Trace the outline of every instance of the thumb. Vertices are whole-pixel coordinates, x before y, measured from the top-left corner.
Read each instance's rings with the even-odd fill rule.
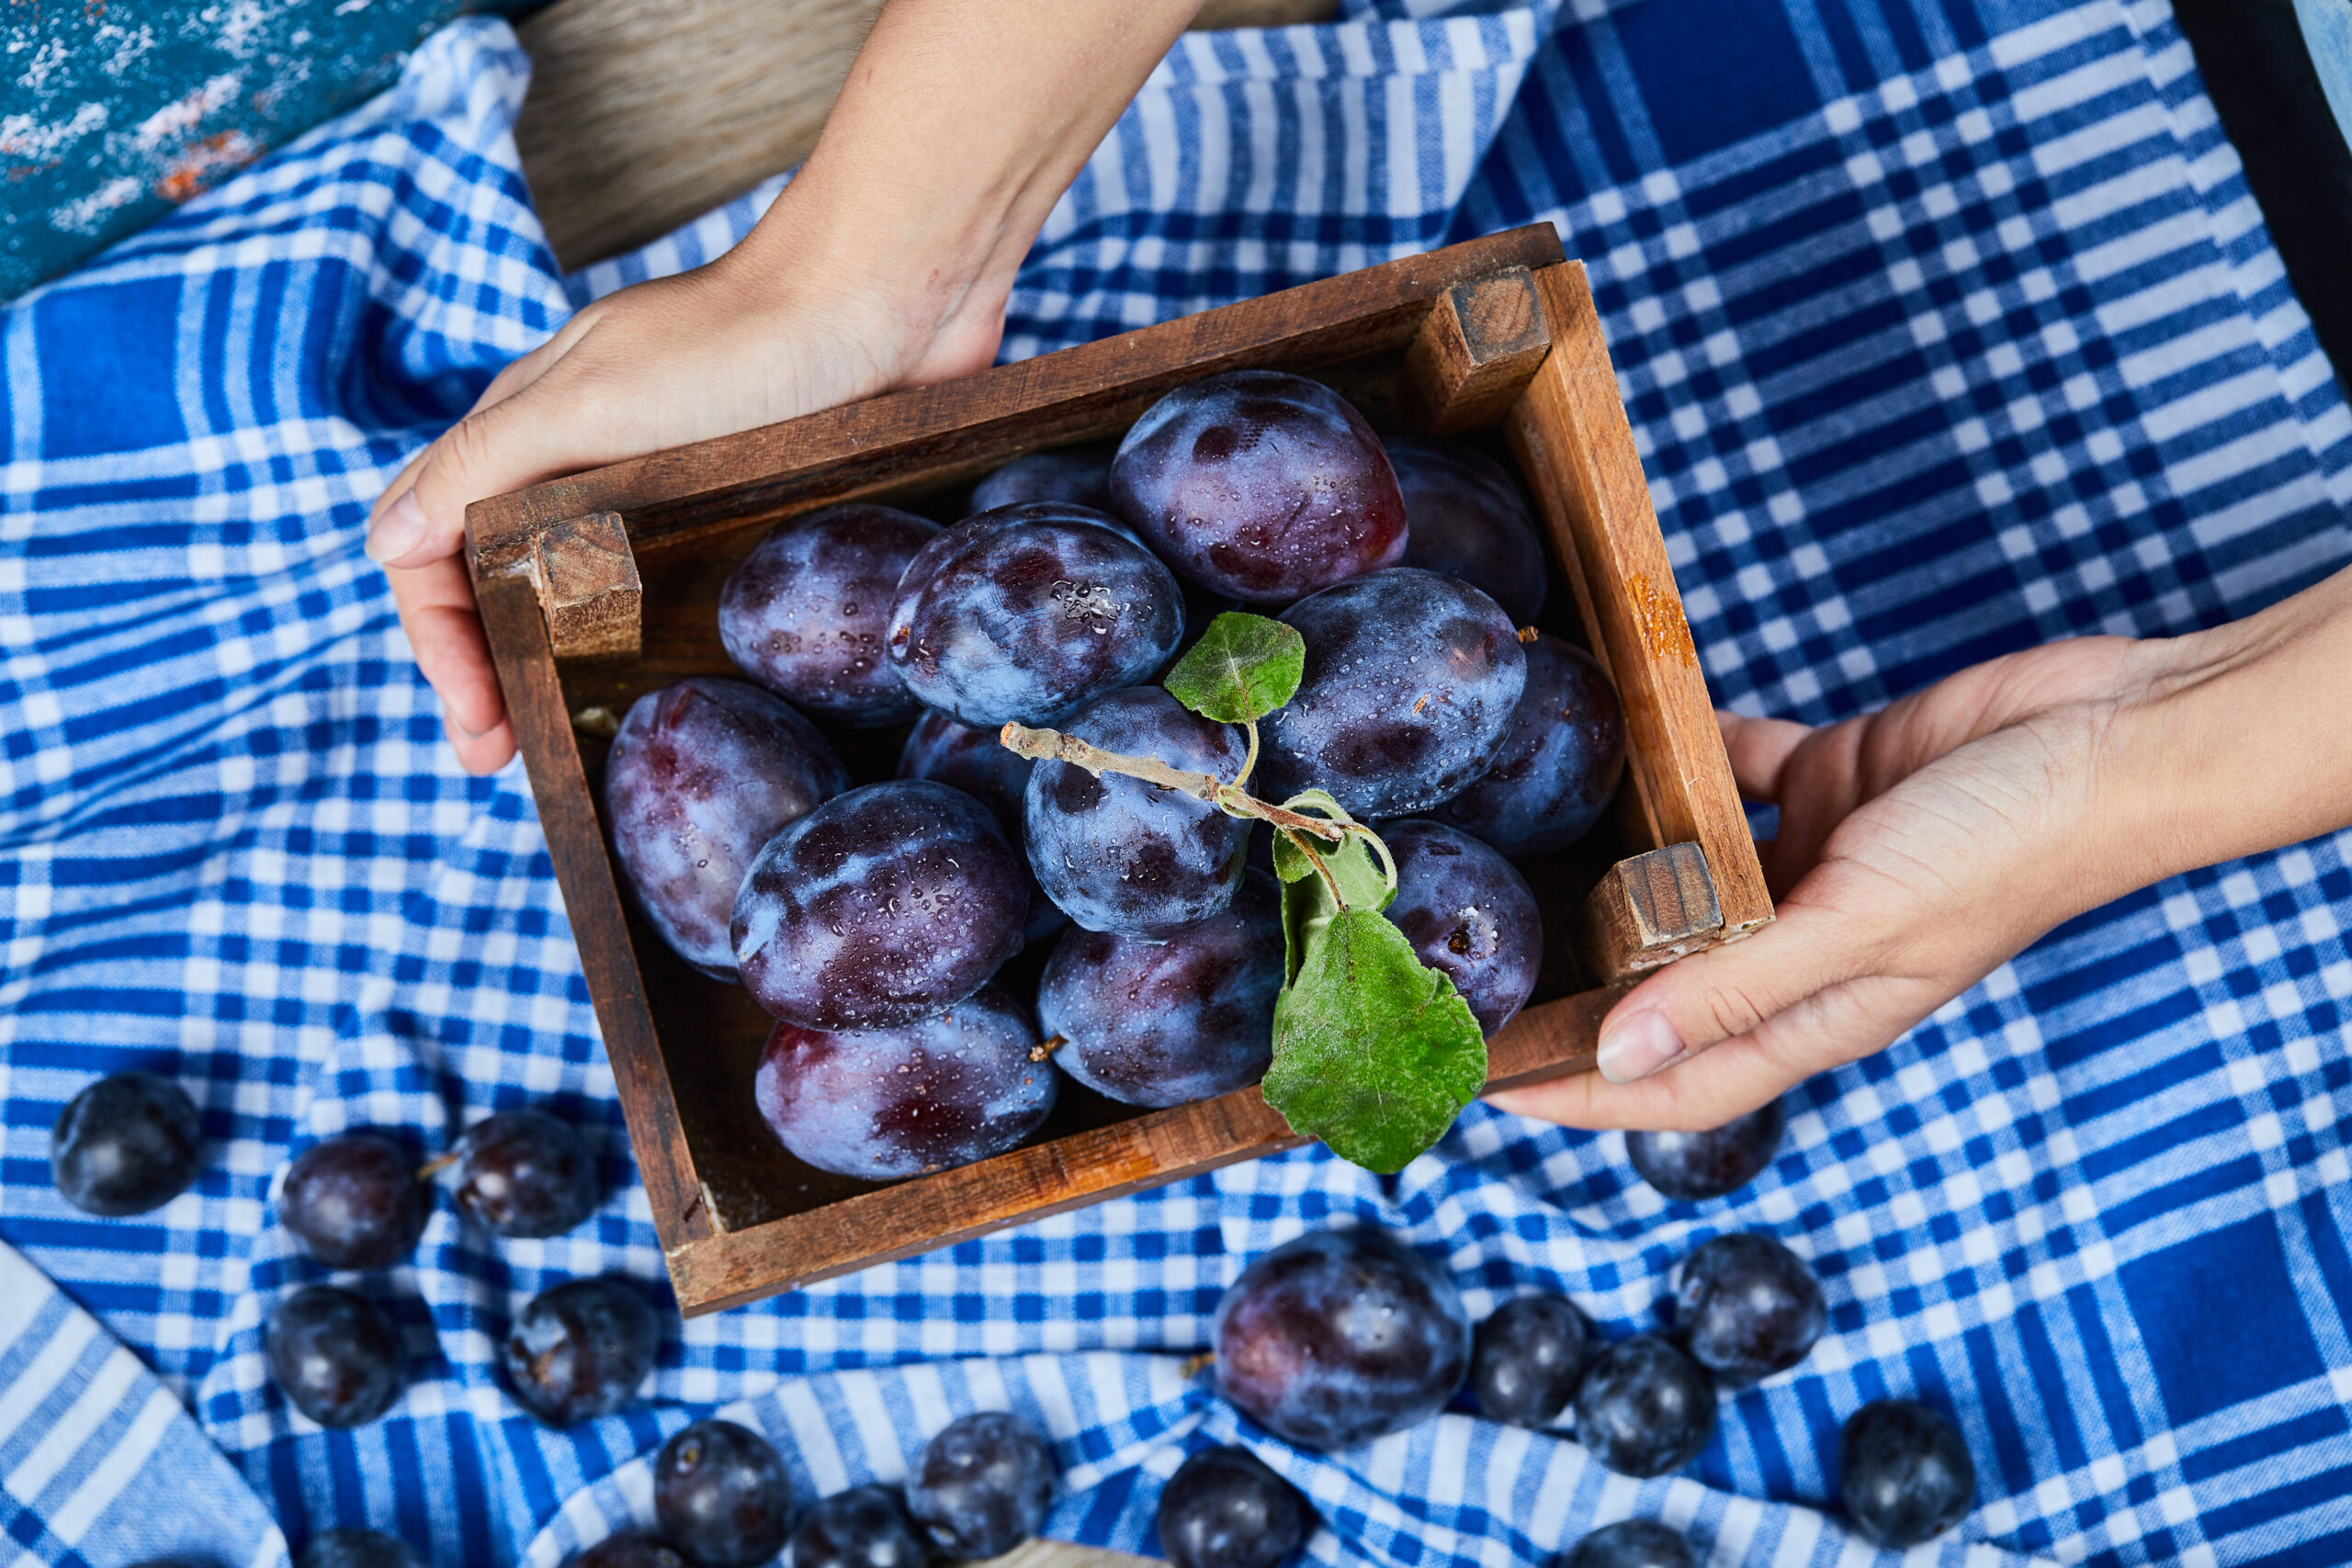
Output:
[[[386,568],[415,568],[457,553],[464,536],[465,508],[474,501],[503,493],[575,468],[593,466],[598,456],[584,446],[579,434],[585,421],[564,419],[542,380],[589,333],[596,318],[583,310],[548,341],[502,368],[467,415],[411,460],[380,496],[370,522],[365,552]]]
[[[1936,1003],[1910,994],[1917,987],[1876,974],[1885,944],[1874,931],[1828,906],[1788,902],[1773,923],[1746,941],[1694,954],[1654,974],[1618,1002],[1602,1021],[1598,1044],[1600,1071],[1576,1074],[1488,1097],[1504,1110],[1579,1128],[1706,1129],[1718,1126],[1776,1097],[1811,1074],[1885,1043]]]
[[[1747,1035],[1804,999],[1853,976],[1864,966],[1842,919],[1820,908],[1799,904],[1783,909],[1776,920],[1743,942],[1706,950],[1654,973],[1610,1010],[1600,1030],[1597,1066],[1601,1077],[1617,1086],[1633,1084],[1725,1041]]]

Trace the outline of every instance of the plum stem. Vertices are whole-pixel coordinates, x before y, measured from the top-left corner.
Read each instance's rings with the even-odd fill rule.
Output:
[[[1279,828],[1305,833],[1333,842],[1344,841],[1350,827],[1259,800],[1235,784],[1223,783],[1210,773],[1177,769],[1156,759],[1109,751],[1051,728],[1027,727],[1012,721],[1000,730],[1000,742],[1019,755],[1036,760],[1062,761],[1093,774],[1116,773],[1183,793],[1215,806],[1235,817],[1267,821]]]
[[[1057,1034],[1032,1047],[1028,1055],[1032,1063],[1041,1063],[1048,1060],[1054,1052],[1068,1043],[1066,1037]]]

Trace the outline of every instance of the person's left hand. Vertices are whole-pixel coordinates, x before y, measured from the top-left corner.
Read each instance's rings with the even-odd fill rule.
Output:
[[[2108,739],[2118,716],[2144,697],[2153,677],[2150,646],[2114,637],[2064,641],[1977,665],[1876,713],[1818,729],[1783,720],[1718,715],[1742,794],[1781,807],[1779,837],[1759,846],[1779,918],[1747,941],[1692,955],[1651,976],[1615,1006],[1601,1028],[1599,1071],[1493,1095],[1493,1104],[1578,1128],[1706,1129],[1764,1104],[1806,1077],[1879,1050],[2064,919],[2154,878],[2152,848],[2112,829]]]

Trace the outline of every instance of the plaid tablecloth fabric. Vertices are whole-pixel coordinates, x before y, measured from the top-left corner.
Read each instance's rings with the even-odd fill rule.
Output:
[[[527,791],[517,769],[481,782],[456,771],[359,538],[367,503],[395,467],[583,298],[712,254],[747,228],[766,191],[636,256],[561,279],[541,242],[508,136],[526,67],[503,25],[472,21],[436,36],[394,90],[0,316],[7,382],[0,515],[0,1235],[121,1338],[188,1407],[295,1543],[337,1521],[393,1529],[440,1563],[547,1563],[648,1501],[642,1456],[680,1424],[728,1403],[780,1436],[808,1492],[890,1473],[954,1410],[1010,1403],[1053,1431],[1066,1478],[1051,1533],[1136,1550],[1183,1445],[1239,1437],[1299,1483],[1322,1514],[1317,1561],[1494,1564],[1545,1558],[1600,1520],[1643,1512],[1685,1526],[1716,1565],[1867,1558],[1838,1525],[1827,1459],[1841,1417],[1873,1396],[1917,1393],[1953,1411],[1975,1452],[1982,1506],[1930,1559],[2335,1563],[2352,1556],[2352,1199],[2347,843],[2325,840],[2168,882],[2059,931],[1882,1055],[1801,1086],[1779,1164],[1732,1201],[1670,1204],[1632,1178],[1622,1143],[1473,1109],[1437,1151],[1384,1180],[1309,1152],[1257,1163],[671,1329],[646,1403],[563,1434],[537,1427],[497,1388],[490,1351],[514,1305],[548,1281],[605,1269],[659,1281],[662,1265]],[[2173,633],[2246,614],[2352,559],[2352,413],[2314,344],[2166,9],[2154,0],[1593,0],[1485,7],[1383,0],[1327,27],[1190,36],[1159,69],[1054,215],[1016,292],[1006,353],[1022,355],[1534,218],[1587,260],[1709,678],[1724,704],[1815,721],[1854,713],[1988,654],[2082,631]],[[1219,1292],[1250,1254],[1336,1215],[1377,1215],[1452,1268],[1476,1312],[1533,1287],[1566,1291],[1613,1337],[1652,1324],[1674,1261],[1708,1234],[1760,1226],[1812,1259],[1828,1289],[1832,1329],[1804,1368],[1726,1401],[1721,1434],[1685,1475],[1640,1484],[1598,1472],[1572,1443],[1453,1415],[1354,1453],[1316,1458],[1255,1431],[1181,1376]],[[264,1374],[258,1325],[271,1303],[321,1272],[275,1226],[272,1187],[291,1151],[345,1125],[391,1127],[428,1149],[490,1108],[545,1102],[586,1127],[604,1155],[608,1201],[571,1236],[495,1245],[444,1211],[383,1290],[407,1331],[415,1382],[385,1421],[329,1434],[291,1413]],[[203,1107],[211,1156],[198,1188],[149,1217],[90,1220],[49,1188],[49,1125],[95,1075],[134,1066],[175,1074]],[[83,1562],[9,1475],[11,1549],[34,1562]]]

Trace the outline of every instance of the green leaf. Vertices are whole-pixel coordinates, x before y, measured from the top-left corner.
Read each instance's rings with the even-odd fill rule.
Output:
[[[1297,630],[1276,620],[1244,613],[1228,612],[1216,615],[1195,645],[1167,673],[1163,684],[1185,707],[1222,724],[1252,722],[1282,707],[1295,694],[1305,672],[1305,644]]]
[[[1351,833],[1344,841],[1336,844],[1307,834],[1299,835],[1339,885],[1340,900],[1347,908],[1381,912],[1394,900],[1395,893],[1363,836]],[[1276,829],[1273,841],[1273,860],[1278,877],[1287,885],[1306,879],[1322,880],[1306,854],[1285,831]]]
[[[1305,955],[1275,1009],[1272,1063],[1262,1083],[1263,1096],[1298,1133],[1320,1138],[1336,1153],[1370,1171],[1394,1173],[1436,1142],[1485,1084],[1486,1045],[1476,1021],[1447,977],[1421,964],[1402,932],[1379,913],[1345,908],[1311,931],[1301,929]],[[1285,930],[1291,931],[1291,895],[1321,883],[1312,878],[1285,889]]]
[[[1315,939],[1322,934],[1340,908],[1321,878],[1311,874],[1307,877],[1286,883],[1281,889],[1281,904],[1285,946],[1285,987],[1295,983],[1303,965],[1307,950]]]

